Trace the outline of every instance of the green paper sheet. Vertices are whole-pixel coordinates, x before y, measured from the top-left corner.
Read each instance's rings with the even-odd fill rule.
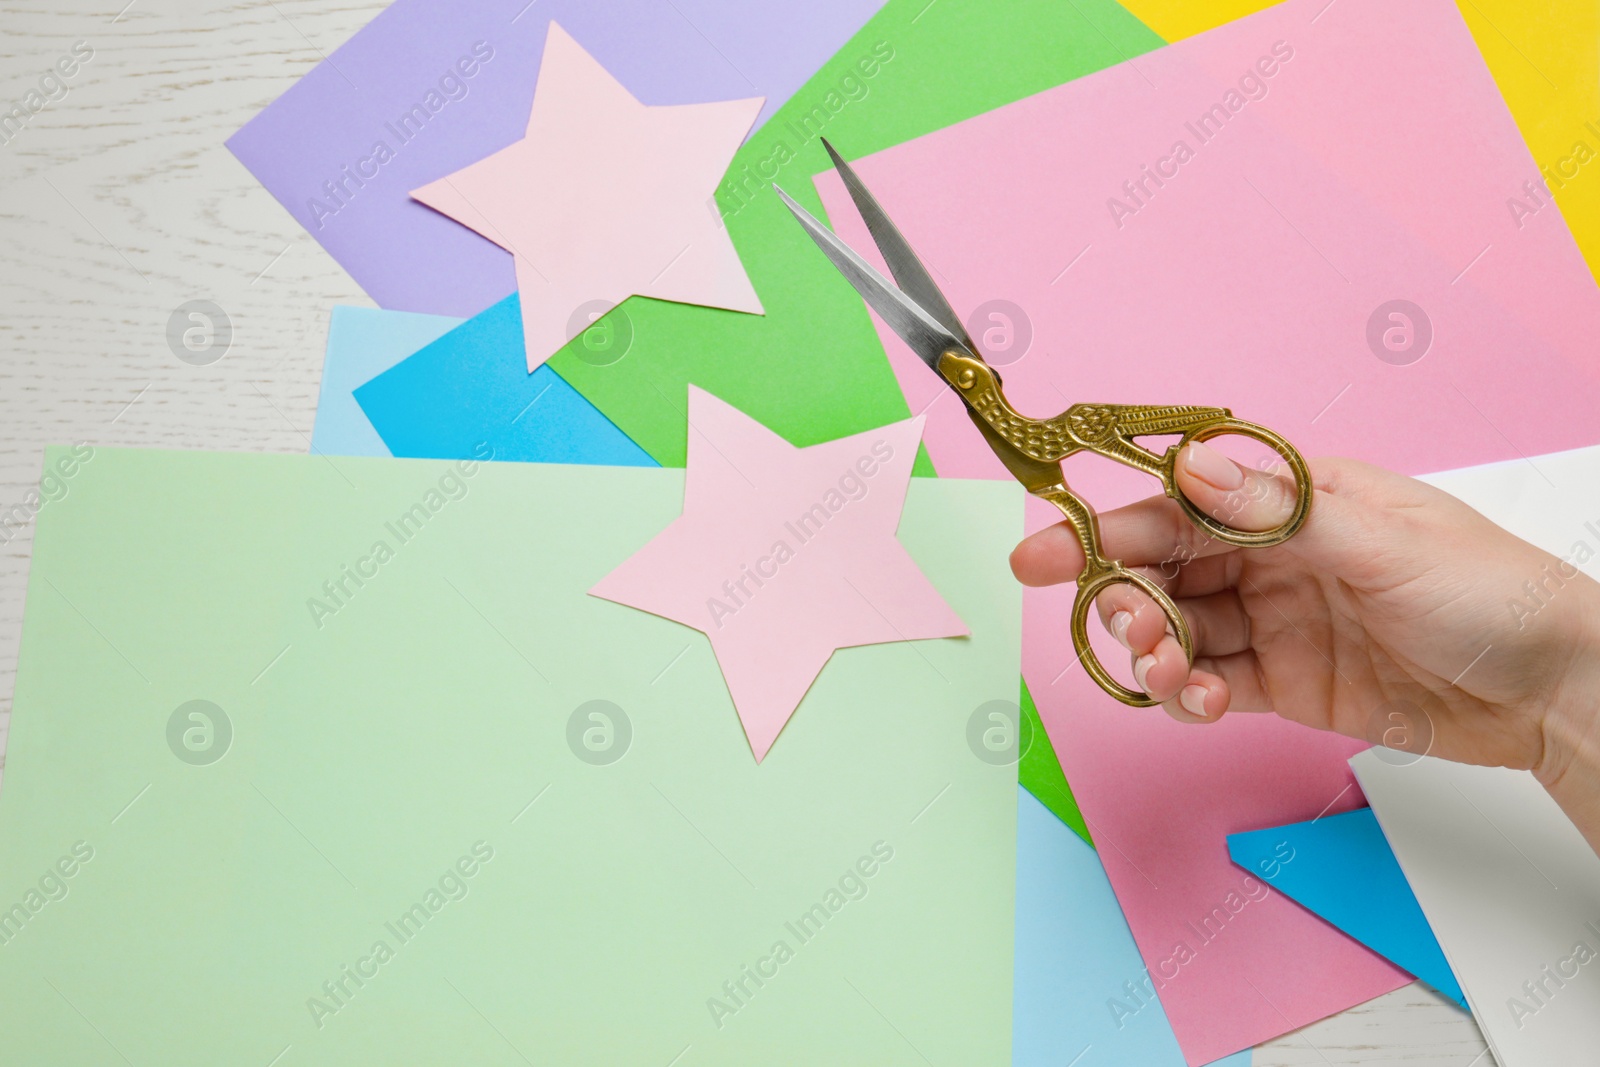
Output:
[[[731,237],[767,312],[761,317],[634,297],[611,313],[628,317],[634,343],[624,359],[595,367],[570,345],[550,360],[550,365],[663,466],[683,466],[686,437],[686,387],[691,382],[721,397],[801,447],[904,418],[909,413],[863,303],[819,252],[769,188],[774,179],[809,210],[823,214],[810,177],[830,166],[817,134],[827,136],[848,159],[875,152],[1159,47],[1163,41],[1111,0],[1026,0],[997,4],[983,0],[889,0],[885,7],[743,146],[716,197]],[[982,210],[983,204],[952,205],[952,210]],[[924,456],[918,474],[933,473]]]
[[[1011,484],[917,480],[910,490],[899,537],[972,631],[971,638],[843,649],[824,669],[769,759],[756,766],[703,635],[584,592],[679,513],[681,471],[267,455],[98,450],[39,519],[0,818],[0,987],[7,1062],[124,1065],[431,1063],[756,1064],[849,1065],[1010,1062],[1017,770],[976,759],[966,737],[973,708],[1016,694],[1021,600],[1003,561],[1021,526],[1021,493]]]
[[[1093,841],[1025,681],[1021,683],[1020,706],[1024,724],[1021,734],[1029,742],[1019,762],[1018,783],[1092,847]]]

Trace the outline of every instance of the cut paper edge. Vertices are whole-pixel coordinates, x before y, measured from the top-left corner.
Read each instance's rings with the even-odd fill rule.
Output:
[[[893,637],[842,634],[835,632],[828,639],[828,649],[797,695],[781,695],[769,701],[767,688],[752,692],[744,656],[728,664],[705,628],[671,614],[670,595],[639,595],[631,582],[634,564],[666,531],[686,517],[684,509],[654,537],[618,563],[588,590],[587,594],[656,616],[706,635],[756,763],[762,763],[838,649],[970,636],[970,628],[934,585],[897,536],[926,418],[918,415],[882,426],[807,446],[797,446],[747,414],[708,391],[690,384],[688,388],[689,461],[684,488],[686,510],[697,462],[732,462],[713,438],[719,425],[767,435],[776,448],[796,455],[869,434],[895,434],[904,453],[911,455],[904,478],[885,487],[890,496],[883,513],[893,519],[882,528],[857,536],[883,538],[905,558],[906,574],[915,574],[925,588],[915,590],[935,603],[924,603],[913,624],[891,620],[860,589],[856,590],[893,633]],[[1046,736],[1045,748],[1052,763],[1055,757]],[[1042,725],[1036,725],[1036,737],[1045,737]],[[803,649],[810,659],[820,648]],[[709,418],[711,434],[703,428]]]

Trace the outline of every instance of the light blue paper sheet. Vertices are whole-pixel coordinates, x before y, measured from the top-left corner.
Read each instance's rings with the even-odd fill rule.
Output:
[[[1019,788],[1013,1047],[1013,1065],[1022,1067],[1184,1067],[1184,1059],[1095,851],[1028,792]],[[1215,1062],[1222,1067],[1250,1067],[1251,1053],[1247,1050]]]
[[[1306,822],[1227,836],[1232,861],[1361,943],[1466,1007],[1463,993],[1370,807]]]
[[[457,318],[336,305],[331,314],[316,420],[312,436],[312,451],[323,455],[384,456],[392,454],[354,399],[353,390],[465,321]]]

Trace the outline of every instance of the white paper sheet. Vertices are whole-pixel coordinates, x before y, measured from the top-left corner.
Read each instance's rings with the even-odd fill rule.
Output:
[[[1350,762],[1501,1066],[1549,1067],[1600,1062],[1600,860],[1530,772],[1453,764],[1430,757],[1418,760],[1370,749]],[[1595,575],[1600,575],[1600,447],[1443,473],[1425,479],[1459,497],[1512,532]],[[1522,590],[1507,590],[1508,603]]]
[[[1383,760],[1378,750],[1368,750],[1350,762],[1466,994],[1470,1006],[1501,1067],[1545,1067],[1594,1063],[1600,1056],[1600,860],[1529,772],[1455,764],[1429,757],[1407,767]]]

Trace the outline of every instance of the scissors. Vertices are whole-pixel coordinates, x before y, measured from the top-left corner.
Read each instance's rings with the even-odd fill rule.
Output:
[[[1075,533],[1085,554],[1071,617],[1071,635],[1076,655],[1102,690],[1129,706],[1146,707],[1159,703],[1145,692],[1125,687],[1102,666],[1087,638],[1086,619],[1096,596],[1118,583],[1138,588],[1158,605],[1191,665],[1195,654],[1190,628],[1170,595],[1146,574],[1104,556],[1096,512],[1067,486],[1059,463],[1080,450],[1091,452],[1153,475],[1190,520],[1211,537],[1233,546],[1258,548],[1281,544],[1303,527],[1312,503],[1311,478],[1302,455],[1286,440],[1265,427],[1234,419],[1227,408],[1191,406],[1138,406],[1092,403],[1076,403],[1054,418],[1034,420],[1019,413],[1004,395],[1000,375],[984,361],[956,314],[904,237],[849,165],[824,138],[823,143],[895,281],[891,282],[778,187],[774,189],[836,268],[901,339],[960,396],[972,421],[1004,466],[1035,496],[1056,506]],[[1184,496],[1174,477],[1174,462],[1185,445],[1223,435],[1243,435],[1273,448],[1294,475],[1296,505],[1286,523],[1267,531],[1236,530],[1199,509]],[[1136,444],[1134,438],[1147,435],[1182,435],[1161,455]]]

